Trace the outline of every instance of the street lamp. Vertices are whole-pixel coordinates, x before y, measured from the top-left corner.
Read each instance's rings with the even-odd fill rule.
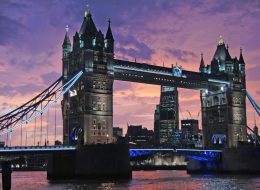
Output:
[[[109,134],[106,135],[107,139],[107,143],[108,145],[109,135]]]

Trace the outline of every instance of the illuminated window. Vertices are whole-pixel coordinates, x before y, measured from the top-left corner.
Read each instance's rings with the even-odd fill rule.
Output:
[[[84,46],[84,41],[80,40],[80,48],[83,48]]]
[[[96,39],[93,39],[92,44],[94,46],[96,46]]]

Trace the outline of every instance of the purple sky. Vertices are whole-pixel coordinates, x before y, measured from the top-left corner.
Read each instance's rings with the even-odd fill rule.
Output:
[[[109,0],[94,0],[89,2],[93,18],[97,27],[105,33],[107,26],[107,19],[111,18],[115,44],[115,54],[116,58],[146,62],[161,65],[169,66],[178,62],[184,69],[198,71],[201,51],[204,53],[204,59],[207,64],[211,62],[220,34],[224,39],[226,44],[229,44],[231,57],[239,56],[239,50],[242,46],[246,64],[247,84],[247,89],[259,104],[260,87],[260,40],[259,36],[260,26],[260,2],[256,0],[245,1],[241,0],[228,1],[224,0],[209,1],[189,0],[170,1],[166,0]],[[28,0],[24,1],[16,0],[0,0],[0,111],[1,115],[30,99],[44,89],[61,75],[61,47],[64,37],[65,25],[69,25],[71,38],[81,25],[86,7],[86,0]],[[153,115],[155,106],[159,101],[160,87],[156,86],[115,81],[114,86],[114,126],[124,127],[125,132],[127,122],[133,124],[143,124],[144,127],[153,129]],[[180,89],[180,119],[189,117],[186,110],[190,111],[195,119],[200,109],[199,91]],[[253,111],[251,105],[247,102],[248,125],[253,126]],[[28,125],[25,129],[28,133],[28,137],[32,137],[32,126]],[[61,118],[59,118],[59,139],[61,139]],[[19,137],[19,130],[12,135]],[[57,111],[61,105],[56,105]],[[51,118],[48,124],[52,124]]]

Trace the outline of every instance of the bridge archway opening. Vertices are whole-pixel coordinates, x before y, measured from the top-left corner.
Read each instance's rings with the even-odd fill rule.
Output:
[[[123,128],[125,134],[127,131],[127,124],[140,125],[144,127],[149,129],[154,130],[154,119],[155,115],[156,105],[160,104],[161,89],[161,85],[154,85],[128,82],[124,81],[114,81],[114,126],[118,126]],[[178,103],[177,101],[178,110],[174,110],[175,114],[178,113],[178,129],[181,130],[181,120],[186,119],[190,119],[199,120],[199,123],[201,123],[201,116],[200,109],[201,111],[200,94],[200,90],[194,90],[182,88],[178,88]],[[193,115],[189,115],[185,110],[189,110]]]

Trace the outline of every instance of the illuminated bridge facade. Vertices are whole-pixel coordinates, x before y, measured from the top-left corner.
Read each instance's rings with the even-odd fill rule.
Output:
[[[170,68],[157,66],[149,64],[114,59],[114,40],[109,20],[109,25],[105,36],[96,27],[92,19],[91,12],[87,10],[79,33],[76,32],[73,38],[73,45],[71,44],[67,29],[63,45],[63,71],[64,83],[79,70],[84,69],[85,73],[71,89],[69,94],[65,94],[62,102],[64,133],[64,143],[68,145],[79,144],[112,143],[113,111],[113,81],[117,80],[134,82],[157,85],[170,86],[181,88],[200,90],[201,98],[202,122],[205,147],[213,147],[217,148],[230,147],[236,147],[241,142],[246,141],[246,114],[245,99],[246,95],[245,78],[245,65],[241,50],[240,59],[235,58],[231,58],[223,40],[220,40],[210,65],[205,65],[202,56],[199,71],[201,72],[194,72],[185,70],[180,66],[174,65]]]
[[[0,117],[0,136],[13,133],[12,131],[27,124],[37,117],[42,117],[42,114],[60,99],[63,98],[62,102],[63,130],[63,145],[107,144],[112,142],[113,116],[113,84],[114,80],[134,82],[149,84],[191,89],[200,90],[203,133],[204,146],[210,148],[237,147],[239,144],[247,141],[246,135],[247,133],[246,106],[245,100],[247,96],[258,114],[260,113],[259,107],[246,90],[246,84],[245,63],[241,48],[239,59],[230,57],[228,48],[222,38],[218,43],[217,48],[210,64],[206,65],[202,55],[198,72],[188,71],[177,65],[173,65],[169,68],[144,63],[132,62],[114,58],[114,40],[109,20],[108,28],[105,37],[100,30],[98,31],[93,21],[90,11],[86,9],[85,16],[80,31],[75,33],[72,44],[70,40],[67,27],[62,49],[63,50],[62,65],[62,76],[55,82],[45,90],[34,98],[16,109]]]

